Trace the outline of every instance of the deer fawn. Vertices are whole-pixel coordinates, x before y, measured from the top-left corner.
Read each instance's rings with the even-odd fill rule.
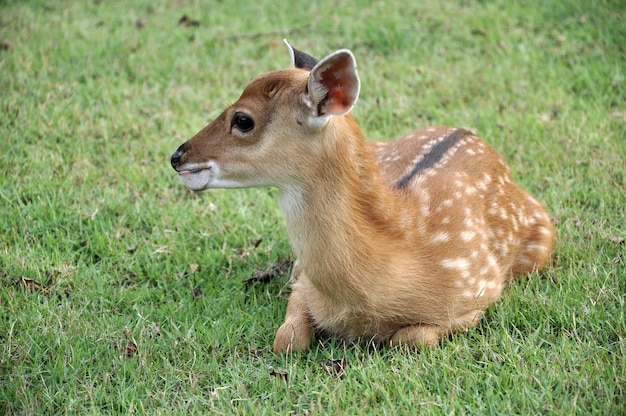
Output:
[[[184,184],[192,190],[270,186],[279,188],[279,202],[297,258],[290,277],[291,289],[285,320],[277,333],[273,347],[275,353],[307,349],[314,328],[350,341],[362,340],[418,346],[434,346],[441,338],[476,325],[486,308],[498,299],[505,283],[518,275],[541,269],[549,259],[554,240],[552,223],[541,204],[513,183],[508,167],[491,147],[466,129],[445,127],[430,127],[413,132],[393,142],[367,143],[350,112],[361,90],[355,60],[350,50],[339,50],[318,61],[288,45],[295,68],[270,72],[251,81],[238,100],[171,155],[171,164]]]

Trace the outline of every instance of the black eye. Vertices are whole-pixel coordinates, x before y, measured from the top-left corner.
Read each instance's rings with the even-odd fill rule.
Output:
[[[241,132],[246,133],[251,131],[254,127],[254,123],[253,119],[244,113],[240,112],[236,112],[233,117],[231,121],[231,127],[237,128]]]

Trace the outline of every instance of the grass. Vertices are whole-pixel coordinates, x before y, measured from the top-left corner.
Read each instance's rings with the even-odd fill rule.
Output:
[[[626,414],[626,244],[626,5],[619,1],[460,1],[366,2],[295,1],[287,8],[279,1],[204,2],[196,1],[0,1],[0,180],[0,412],[11,414],[576,414]],[[397,137],[419,126],[444,123],[473,129],[505,157],[518,181],[546,204],[558,228],[558,241],[553,264],[542,273],[512,285],[475,330],[454,336],[433,350],[378,349],[367,345],[345,345],[335,339],[323,339],[309,353],[276,357],[270,352],[274,333],[282,321],[288,292],[286,273],[265,281],[247,281],[257,271],[266,271],[290,258],[289,243],[272,188],[194,193],[185,190],[169,166],[169,155],[232,101],[255,75],[290,64],[283,38],[319,57],[343,46],[353,49],[364,85],[355,113],[367,135],[375,140]],[[198,24],[178,24],[184,15]]]

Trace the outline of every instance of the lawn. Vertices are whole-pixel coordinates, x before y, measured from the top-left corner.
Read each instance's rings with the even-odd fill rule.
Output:
[[[622,1],[426,1],[396,2],[274,1],[36,1],[0,0],[0,413],[9,414],[501,414],[626,415],[626,4]],[[556,225],[558,241],[551,266],[508,287],[502,299],[490,308],[479,327],[426,350],[389,349],[322,338],[307,353],[276,356],[271,351],[274,333],[281,324],[289,291],[287,282],[292,254],[274,189],[217,190],[194,194],[182,185],[168,163],[172,152],[237,98],[249,80],[263,72],[291,65],[282,37],[319,58],[339,48],[350,48],[356,56],[363,88],[354,113],[369,139],[387,140],[432,123],[470,128],[493,146],[507,161],[517,182],[544,202]]]

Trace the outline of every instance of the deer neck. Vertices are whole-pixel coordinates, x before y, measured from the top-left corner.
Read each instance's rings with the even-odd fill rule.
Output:
[[[349,136],[337,138],[323,159],[324,163],[307,168],[305,177],[310,179],[280,189],[280,205],[286,219],[286,224],[294,249],[309,279],[315,283],[331,278],[336,281],[380,269],[381,265],[390,259],[385,258],[387,250],[380,250],[381,245],[391,249],[402,237],[397,221],[396,204],[392,203],[391,191],[383,182],[377,165],[360,132],[357,128]]]

